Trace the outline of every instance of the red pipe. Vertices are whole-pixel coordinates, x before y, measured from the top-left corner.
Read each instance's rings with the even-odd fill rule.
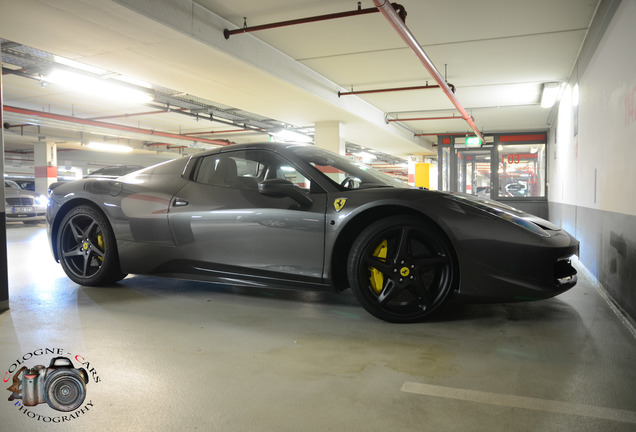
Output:
[[[128,114],[130,113],[109,116],[105,116],[88,118],[88,120],[100,120],[105,119],[122,118],[126,118],[136,116],[150,115],[166,113],[170,111],[184,111],[188,110],[183,108],[179,109],[175,109],[171,108],[170,110],[166,109],[154,111],[142,112],[138,113],[134,113]]]
[[[102,122],[56,114],[43,112],[8,106],[3,106],[5,111],[21,114],[34,116],[72,123],[123,131],[163,137],[217,145],[227,145],[227,142],[207,139],[203,138],[196,138],[178,134],[157,131]]]
[[[387,122],[396,122],[411,121],[415,121],[436,120],[447,120],[456,119],[463,120],[463,118],[462,117],[454,116],[449,116],[445,117],[437,117],[415,118],[393,119],[387,119]]]
[[[448,133],[444,132],[446,133],[420,133],[413,135],[417,137],[424,136],[467,136],[468,134],[464,132],[465,133]]]
[[[231,35],[251,32],[287,26],[321,21],[340,18],[374,13],[378,12],[378,8],[372,7],[374,8],[360,9],[360,2],[358,2],[358,10],[353,11],[329,14],[318,16],[297,19],[249,27],[245,26],[234,30],[224,29],[224,33],[225,39],[229,39]]]
[[[360,94],[381,93],[385,92],[404,91],[418,90],[425,89],[440,88],[440,85],[427,85],[423,86],[418,86],[395,88],[380,89],[360,91],[342,92],[338,92],[338,96],[355,95]],[[452,91],[455,92],[455,86],[452,84],[448,84]]]
[[[479,138],[484,142],[484,138],[474,122],[463,107],[423,49],[405,24],[404,20],[397,14],[393,6],[389,4],[387,0],[373,0],[374,3],[397,32],[418,58],[431,75],[440,86],[449,99],[461,114],[464,119]]]
[[[243,132],[248,131],[255,132],[259,132],[259,131],[252,129],[236,129],[232,130],[215,131],[199,132],[194,132],[182,134],[186,136],[197,135],[202,135],[211,134],[209,135],[224,133]]]

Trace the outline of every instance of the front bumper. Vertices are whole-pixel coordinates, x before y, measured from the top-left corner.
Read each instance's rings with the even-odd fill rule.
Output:
[[[40,222],[44,223],[46,220],[46,207],[42,206],[5,206],[5,214],[7,222],[22,222],[27,221]]]

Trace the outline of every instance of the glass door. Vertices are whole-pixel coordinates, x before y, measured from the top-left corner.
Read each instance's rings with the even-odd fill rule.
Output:
[[[458,182],[457,187],[457,191],[479,196],[485,198],[491,198],[491,150],[472,150],[457,150],[457,178]]]

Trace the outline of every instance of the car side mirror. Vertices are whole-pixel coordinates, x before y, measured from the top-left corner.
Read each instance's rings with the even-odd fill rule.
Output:
[[[258,185],[258,191],[262,194],[268,196],[280,198],[287,196],[295,200],[303,208],[309,207],[314,203],[310,196],[297,187],[289,180],[275,178],[277,179],[270,179],[262,181]]]

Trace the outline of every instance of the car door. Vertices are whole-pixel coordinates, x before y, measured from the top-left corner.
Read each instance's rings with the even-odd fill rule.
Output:
[[[189,183],[175,197],[169,211],[169,220],[181,257],[197,265],[214,270],[225,270],[229,272],[248,273],[271,277],[290,277],[311,281],[321,280],[323,270],[326,194],[318,185],[314,184],[293,165],[274,152],[266,150],[243,150],[231,152],[224,152],[197,158]],[[302,188],[311,199],[311,204],[302,205],[288,196],[268,196],[258,191],[259,182],[273,179],[289,180],[297,188]]]

